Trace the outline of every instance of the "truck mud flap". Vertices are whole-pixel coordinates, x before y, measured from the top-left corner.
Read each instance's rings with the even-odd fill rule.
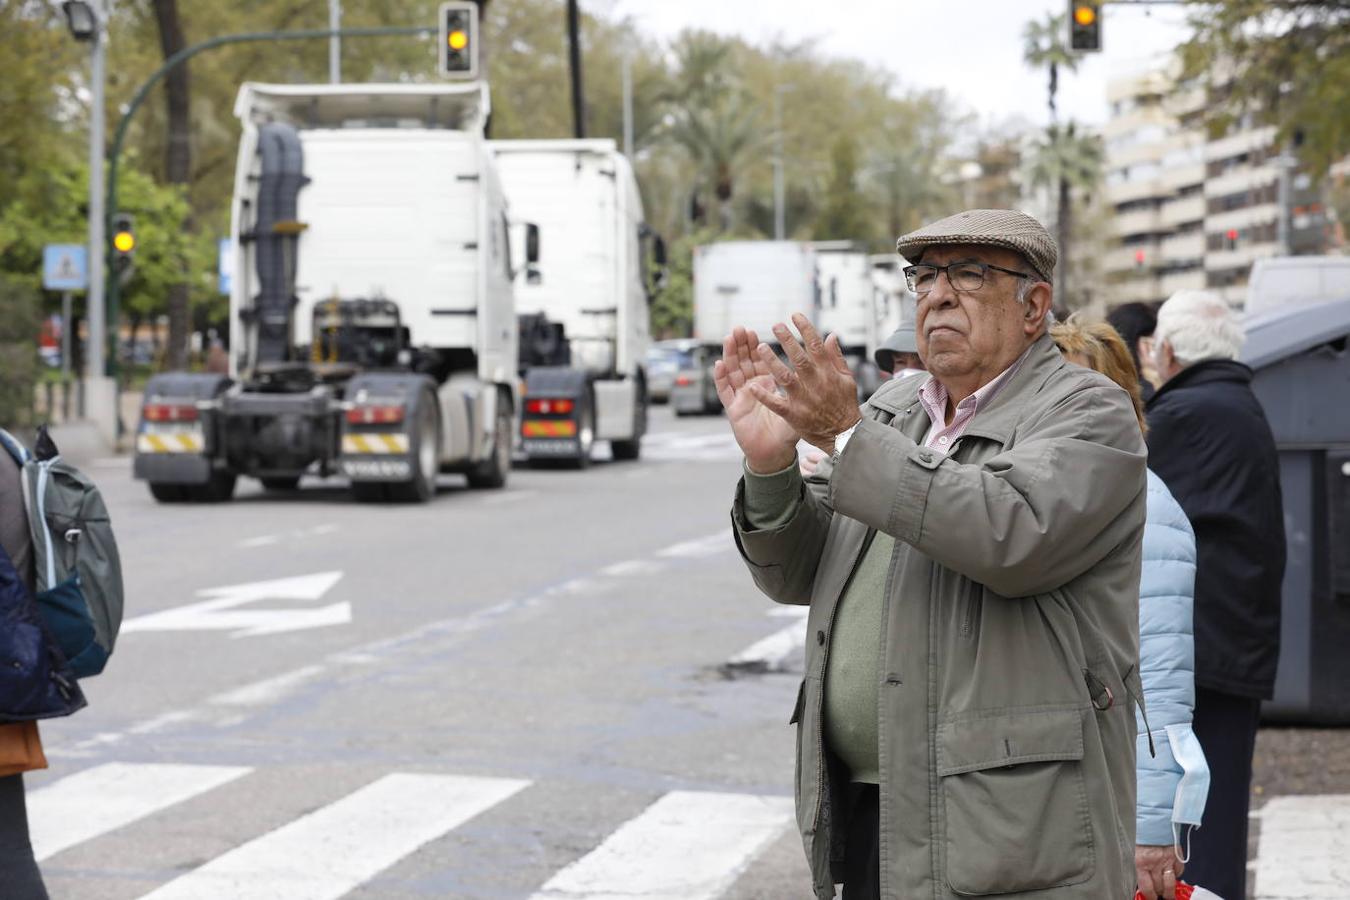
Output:
[[[424,376],[412,374],[370,373],[354,377],[346,388],[340,443],[339,470],[354,483],[377,483],[400,484],[408,483],[419,477],[420,438],[411,431],[419,420],[424,405],[436,396],[433,383]]]
[[[199,407],[199,403],[216,399],[231,383],[226,376],[191,373],[166,373],[154,376],[147,382],[137,430],[133,472],[135,478],[153,483],[192,486],[206,485],[211,479],[215,468],[213,460],[218,454],[217,419],[213,409]]]

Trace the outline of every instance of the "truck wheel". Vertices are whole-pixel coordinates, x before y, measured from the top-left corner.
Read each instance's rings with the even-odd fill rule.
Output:
[[[237,479],[235,474],[228,472],[213,472],[206,485],[196,485],[182,487],[187,499],[201,503],[213,503],[229,501],[232,497],[236,486]]]
[[[435,495],[437,476],[440,464],[440,437],[437,411],[434,399],[430,394],[422,393],[416,406],[416,426],[411,435],[410,447],[413,466],[412,478],[407,482],[386,484],[388,499],[400,502],[426,503]]]
[[[511,467],[512,455],[513,422],[512,411],[502,395],[498,398],[496,422],[492,449],[488,458],[466,474],[469,486],[475,488],[500,488],[505,486]]]
[[[588,389],[582,399],[583,407],[578,417],[578,451],[576,456],[569,460],[572,467],[580,470],[588,468],[591,464],[595,441],[595,405],[593,396]]]
[[[379,482],[353,482],[352,487],[353,497],[359,502],[372,503],[386,501],[386,484]]]
[[[300,476],[285,476],[260,478],[260,480],[265,490],[271,492],[290,492],[296,490],[299,484]]]
[[[163,503],[176,503],[183,502],[188,499],[183,485],[163,483],[150,482],[148,486],[153,498],[157,501]]]

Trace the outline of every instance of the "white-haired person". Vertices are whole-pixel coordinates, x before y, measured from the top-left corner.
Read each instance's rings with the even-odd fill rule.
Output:
[[[1147,405],[1149,467],[1161,477],[1190,520],[1197,544],[1194,620],[1196,702],[1193,725],[1212,774],[1203,828],[1194,831],[1186,879],[1226,898],[1245,898],[1248,816],[1253,753],[1261,700],[1272,697],[1279,648],[1281,589],[1286,553],[1278,463],[1274,439],[1261,405],[1251,389],[1252,370],[1237,360],[1243,339],[1240,321],[1222,298],[1207,291],[1179,291],[1159,309],[1153,340],[1153,359],[1160,383]]]

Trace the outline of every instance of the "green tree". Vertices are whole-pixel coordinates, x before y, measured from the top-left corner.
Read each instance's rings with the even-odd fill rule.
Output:
[[[1056,294],[1070,309],[1076,305],[1074,287],[1069,284],[1068,264],[1073,244],[1073,196],[1075,191],[1087,193],[1095,191],[1102,177],[1103,153],[1100,139],[1094,135],[1079,134],[1071,121],[1067,126],[1051,126],[1045,138],[1038,142],[1032,152],[1030,175],[1033,186],[1051,188],[1056,191],[1056,239],[1058,246],[1057,272],[1052,273]]]
[[[870,222],[868,198],[857,186],[857,143],[846,134],[835,139],[832,154],[832,171],[826,188],[824,205],[815,224],[815,238],[822,240],[847,240],[864,241],[869,236]]]
[[[1070,50],[1064,40],[1066,29],[1066,15],[1047,14],[1043,20],[1033,20],[1026,23],[1023,30],[1024,46],[1024,62],[1033,68],[1046,68],[1048,76],[1048,107],[1052,124],[1057,118],[1056,98],[1060,70],[1076,71],[1081,57]]]
[[[1220,136],[1248,115],[1257,123],[1277,127],[1277,143],[1289,143],[1316,177],[1324,176],[1332,164],[1350,154],[1350,3],[1321,0],[1190,0],[1195,9],[1189,19],[1192,36],[1180,49],[1184,79],[1204,79],[1211,90],[1206,117],[1212,133]]]
[[[31,425],[38,368],[37,343],[36,339],[40,323],[40,304],[37,292],[31,285],[0,272],[0,308],[5,312],[0,318],[0,426],[9,429],[25,429]]]

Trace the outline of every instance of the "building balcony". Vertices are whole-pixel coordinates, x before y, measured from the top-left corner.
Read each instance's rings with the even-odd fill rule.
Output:
[[[1256,167],[1240,167],[1222,175],[1205,179],[1204,186],[1204,194],[1208,197],[1219,197],[1263,187],[1278,182],[1279,170],[1275,165],[1263,165]]]
[[[1160,220],[1167,229],[1173,229],[1183,223],[1202,221],[1205,217],[1206,206],[1204,198],[1198,194],[1188,197],[1171,201],[1164,204],[1160,212]]]
[[[1240,230],[1255,226],[1277,222],[1279,215],[1279,205],[1274,203],[1254,205],[1223,212],[1208,214],[1205,218],[1205,232],[1212,234],[1221,234],[1231,230]]]
[[[1147,271],[1147,267],[1157,263],[1159,256],[1157,243],[1114,247],[1102,254],[1101,263],[1103,272],[1109,275],[1119,274],[1123,276],[1137,277],[1142,273]],[[1144,255],[1143,263],[1139,261],[1138,255],[1141,250]]]
[[[1210,142],[1205,147],[1205,159],[1209,161],[1226,159],[1247,152],[1268,146],[1272,143],[1276,132],[1275,127],[1263,127],[1239,132]]]
[[[1120,236],[1142,234],[1151,234],[1165,230],[1160,213],[1157,209],[1148,209],[1115,215],[1113,222],[1113,230],[1116,235]]]
[[[1150,275],[1109,284],[1106,290],[1108,307],[1130,302],[1156,303],[1163,300],[1167,297],[1162,291],[1159,280]]]
[[[1164,275],[1158,280],[1158,287],[1163,295],[1169,297],[1176,292],[1182,290],[1200,290],[1206,288],[1206,276],[1203,269],[1192,270]]]
[[[1183,234],[1175,235],[1165,238],[1159,246],[1159,256],[1164,263],[1177,261],[1202,259],[1206,252],[1206,239],[1204,233],[1200,231],[1194,231]]]
[[[1204,267],[1206,271],[1217,271],[1238,268],[1249,268],[1256,259],[1277,255],[1279,248],[1275,242],[1241,245],[1232,250],[1209,251],[1204,256]]]
[[[1197,162],[1181,165],[1170,166],[1164,165],[1163,171],[1158,180],[1160,186],[1170,193],[1195,185],[1202,185],[1205,181],[1205,165]]]

